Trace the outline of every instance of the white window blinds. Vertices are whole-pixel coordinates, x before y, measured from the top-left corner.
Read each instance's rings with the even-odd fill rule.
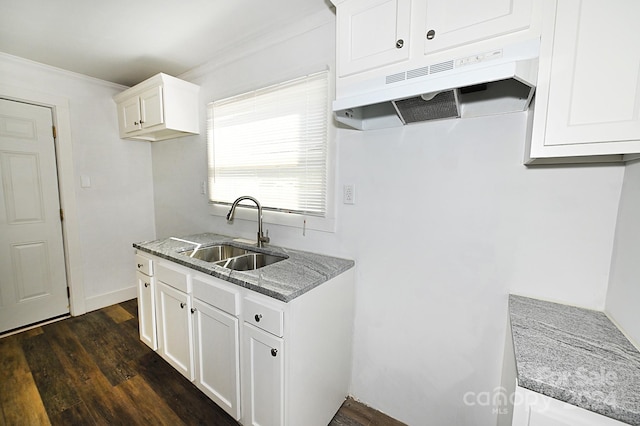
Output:
[[[328,141],[329,99],[328,72],[322,72],[208,104],[208,136],[209,200],[215,203],[231,203],[239,196],[250,195],[258,199],[264,208],[325,217],[326,211]]]

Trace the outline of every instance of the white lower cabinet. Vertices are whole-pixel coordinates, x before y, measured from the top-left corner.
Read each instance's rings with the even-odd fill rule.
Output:
[[[138,253],[136,255],[136,274],[138,305],[139,333],[141,341],[155,351],[157,348],[157,338],[155,305],[155,278],[153,275],[153,260]]]
[[[154,264],[155,292],[155,323],[157,327],[157,352],[178,371],[194,383],[202,392],[243,425],[278,426],[327,426],[348,395],[351,371],[354,291],[354,271],[349,270],[287,303],[151,255]],[[142,313],[149,302],[142,293],[139,304]]]
[[[190,274],[179,267],[168,267],[162,263],[157,263],[156,272],[156,315],[158,338],[158,352],[166,361],[187,378],[192,381],[194,380],[193,329],[193,324],[191,312],[190,279]]]
[[[253,292],[245,292],[242,302],[242,390],[242,423],[246,425],[275,426],[327,426],[348,394],[351,371],[351,354],[353,323],[354,281],[353,270],[349,270],[287,303]]]
[[[147,276],[140,272],[136,272],[137,285],[138,307],[139,329],[140,339],[153,350],[157,350],[157,342],[155,304],[155,278]]]
[[[193,361],[192,317],[190,313],[191,305],[191,300],[189,296],[161,282],[157,282],[157,289],[158,353],[168,362],[189,380],[194,381]]]
[[[515,395],[514,399],[518,402],[514,405],[512,426],[622,426],[627,424],[622,422],[585,409],[575,406],[518,386],[515,391]]]
[[[195,298],[194,301],[194,335],[196,370],[195,383],[198,388],[236,420],[240,419],[239,334],[239,322],[237,318]]]
[[[244,406],[244,424],[257,426],[282,425],[284,417],[284,364],[285,356],[283,339],[261,330],[245,322],[243,329],[244,335],[244,362],[243,366],[244,378],[243,384]]]

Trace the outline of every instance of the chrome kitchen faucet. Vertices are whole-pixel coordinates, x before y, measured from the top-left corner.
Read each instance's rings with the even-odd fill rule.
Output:
[[[253,201],[256,205],[258,210],[258,222],[257,243],[257,247],[263,247],[263,243],[268,243],[270,240],[267,230],[267,236],[263,235],[262,210],[261,205],[258,200],[253,197],[249,196],[241,196],[236,199],[233,203],[226,217],[228,221],[232,222],[235,210],[240,201],[247,200]]]

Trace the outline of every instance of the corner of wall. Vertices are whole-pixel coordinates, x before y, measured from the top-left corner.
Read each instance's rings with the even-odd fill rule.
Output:
[[[621,193],[611,263],[610,274],[605,303],[605,311],[612,320],[623,332],[636,347],[640,348],[640,312],[637,308],[636,300],[640,300],[640,262],[636,259],[640,258],[640,224],[637,219],[640,215],[640,161],[635,161],[627,164]]]

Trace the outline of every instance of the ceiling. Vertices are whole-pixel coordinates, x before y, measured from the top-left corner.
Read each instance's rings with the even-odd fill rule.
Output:
[[[213,59],[217,53],[230,47],[254,40],[261,35],[302,19],[331,6],[328,0],[64,0],[0,0],[0,51],[16,56],[116,83],[131,86],[159,72],[178,75]]]

